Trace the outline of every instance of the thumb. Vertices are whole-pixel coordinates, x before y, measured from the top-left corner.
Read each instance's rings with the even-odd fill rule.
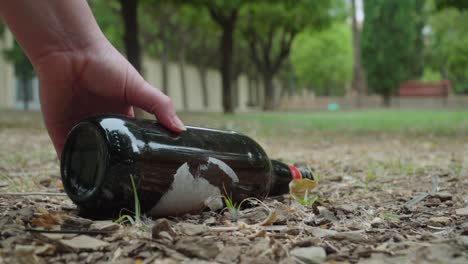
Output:
[[[175,132],[180,132],[186,130],[183,123],[178,117],[171,99],[158,89],[152,86],[140,77],[137,80],[133,86],[125,87],[126,91],[127,101],[130,105],[135,106],[155,115],[159,122],[160,122],[169,129]]]

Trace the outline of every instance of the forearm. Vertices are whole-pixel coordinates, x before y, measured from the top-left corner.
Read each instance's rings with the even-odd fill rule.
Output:
[[[86,1],[84,0],[0,0],[0,15],[11,30],[33,64],[38,63],[41,59],[51,53],[58,52],[81,50],[106,40],[99,28]]]

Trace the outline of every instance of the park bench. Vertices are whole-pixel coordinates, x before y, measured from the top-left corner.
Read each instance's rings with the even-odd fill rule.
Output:
[[[399,96],[402,97],[448,97],[451,93],[451,86],[450,81],[446,80],[439,81],[435,82],[429,82],[415,81],[412,80],[404,82],[400,85],[399,92]]]
[[[404,82],[400,85],[398,94],[400,98],[430,98],[432,99],[437,98],[441,98],[443,106],[447,106],[447,97],[451,94],[452,90],[450,81],[446,80],[431,82],[427,82],[410,80]],[[412,103],[416,103],[415,101]]]

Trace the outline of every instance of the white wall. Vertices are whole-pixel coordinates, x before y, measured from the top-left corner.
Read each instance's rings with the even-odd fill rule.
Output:
[[[3,52],[0,52],[0,108],[15,108],[14,98],[15,94],[15,89],[14,91],[15,86],[14,69],[12,65],[5,60]],[[13,39],[11,33],[5,30],[5,35],[2,39],[0,36],[0,51],[2,51],[6,48],[10,48],[13,43]]]
[[[207,75],[208,105],[206,109],[203,104],[203,93],[201,81],[201,77],[196,67],[189,65],[185,65],[185,73],[187,89],[187,100],[188,108],[184,110],[183,103],[183,93],[180,72],[180,68],[177,63],[170,63],[168,71],[168,94],[172,99],[175,106],[178,111],[199,111],[222,112],[222,89],[221,76],[219,71],[212,69],[208,70]],[[154,86],[162,90],[162,68],[160,62],[157,60],[145,57],[143,61],[144,74],[147,81]],[[247,111],[251,109],[248,106],[248,80],[246,76],[240,75],[238,83],[238,98],[239,102],[236,111]]]
[[[221,76],[218,70],[214,69],[208,69],[207,74],[208,106],[204,108],[203,101],[203,93],[201,81],[201,77],[197,69],[191,65],[186,65],[185,69],[187,89],[187,101],[188,107],[184,110],[183,101],[183,97],[180,69],[177,63],[170,63],[168,71],[168,94],[172,99],[177,111],[199,111],[222,112],[222,87]],[[21,101],[16,101],[16,83],[13,66],[4,59],[2,54],[0,54],[0,108],[14,108],[21,109],[23,105]],[[147,81],[154,86],[162,90],[162,68],[159,61],[144,56],[143,63],[143,74]],[[249,93],[248,80],[246,76],[240,75],[238,82],[238,89],[237,94],[238,102],[236,111],[249,111],[248,103]],[[30,109],[39,109],[37,94],[37,79],[33,89],[33,97],[34,101],[30,104]],[[3,40],[0,40],[0,51],[7,45],[12,45],[12,38],[11,33],[7,33],[7,37]],[[261,94],[263,98],[263,90]]]

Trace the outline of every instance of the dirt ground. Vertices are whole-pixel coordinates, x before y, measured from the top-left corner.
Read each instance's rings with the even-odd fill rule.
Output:
[[[264,204],[240,210],[237,217],[226,211],[155,220],[144,218],[142,223],[137,225],[119,225],[109,221],[96,221],[78,217],[76,208],[67,197],[52,194],[63,193],[59,171],[59,165],[47,135],[42,128],[0,127],[0,263],[314,263],[468,263],[468,137],[411,136],[376,134],[361,136],[262,137],[256,138],[271,157],[313,167],[318,184],[316,191],[319,199],[310,207],[303,206],[288,195],[266,200]],[[28,196],[23,192],[45,192]]]

